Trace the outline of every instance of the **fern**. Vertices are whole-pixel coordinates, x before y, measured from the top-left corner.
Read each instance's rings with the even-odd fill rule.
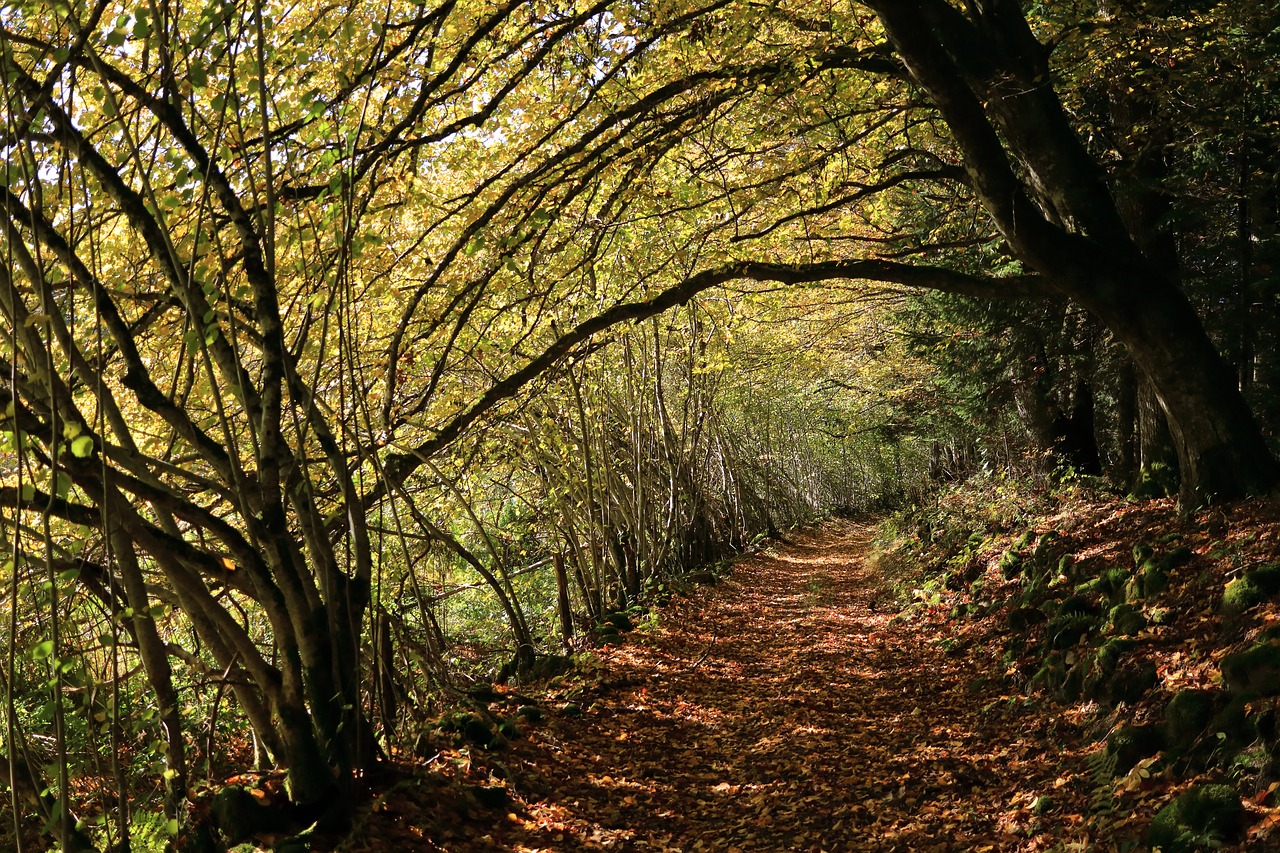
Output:
[[[1092,785],[1089,802],[1091,811],[1098,816],[1109,816],[1115,813],[1117,802],[1114,791],[1114,780],[1118,759],[1117,754],[1103,748],[1089,755],[1086,760]]]

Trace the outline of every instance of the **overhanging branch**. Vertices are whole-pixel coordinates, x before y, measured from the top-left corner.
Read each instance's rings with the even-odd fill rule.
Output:
[[[382,479],[361,501],[365,510],[371,507],[394,487],[404,482],[411,473],[458,438],[468,428],[502,402],[515,396],[520,390],[598,333],[626,321],[638,322],[685,303],[703,291],[738,279],[792,285],[837,280],[856,280],[880,282],[987,299],[1025,299],[1042,294],[1040,276],[982,277],[934,266],[922,266],[882,260],[835,260],[822,262],[791,264],[742,261],[703,271],[643,301],[619,304],[585,321],[559,336],[538,356],[494,386],[432,436],[402,453],[395,453],[387,458]],[[345,529],[346,517],[331,519],[330,526],[335,534]]]

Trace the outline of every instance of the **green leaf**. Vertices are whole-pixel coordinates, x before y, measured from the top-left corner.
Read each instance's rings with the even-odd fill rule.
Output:
[[[40,661],[45,660],[52,656],[54,649],[54,643],[52,639],[48,639],[37,644],[31,649],[31,656],[34,661]]]
[[[87,458],[93,453],[94,447],[94,441],[92,437],[87,435],[82,435],[71,441],[71,451],[76,457],[83,458]]]

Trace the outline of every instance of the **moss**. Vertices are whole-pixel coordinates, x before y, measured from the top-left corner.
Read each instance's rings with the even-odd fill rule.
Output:
[[[1178,546],[1165,555],[1160,561],[1163,569],[1168,572],[1187,564],[1193,558],[1193,552],[1188,546]]]
[[[1116,757],[1115,775],[1124,775],[1143,759],[1154,755],[1164,748],[1165,742],[1163,734],[1157,727],[1149,725],[1125,725],[1112,732],[1106,739],[1106,751]]]
[[[1140,566],[1154,555],[1154,550],[1153,546],[1144,542],[1135,544],[1132,549],[1132,554],[1135,566]]]
[[[1014,541],[1011,547],[1014,551],[1027,548],[1036,540],[1037,535],[1035,529],[1029,529],[1022,534],[1019,538]]]
[[[1133,704],[1139,701],[1160,682],[1155,664],[1150,661],[1133,661],[1120,666],[1113,672],[1099,678],[1090,691],[1090,697],[1103,706],[1114,706],[1122,703]]]
[[[1229,692],[1239,697],[1280,695],[1280,644],[1267,643],[1257,644],[1246,650],[1229,655],[1222,659],[1221,667],[1224,684]]]
[[[1280,590],[1280,564],[1271,563],[1263,566],[1249,572],[1229,583],[1223,593],[1222,606],[1223,612],[1230,615],[1238,614],[1268,600]]]
[[[1016,633],[1023,632],[1033,625],[1043,623],[1048,620],[1042,611],[1034,607],[1020,607],[1008,613],[1007,624],[1009,630]]]
[[[1126,586],[1130,576],[1126,570],[1116,567],[1105,570],[1097,577],[1078,585],[1075,590],[1078,595],[1098,594],[1115,604],[1124,599]]]
[[[999,563],[999,569],[1002,576],[1006,579],[1011,579],[1015,577],[1020,573],[1022,565],[1022,556],[1017,552],[1012,550],[1005,552]]]
[[[1103,643],[1097,650],[1095,654],[1095,665],[1100,669],[1110,672],[1116,669],[1124,655],[1136,645],[1136,641],[1126,638],[1112,638]]]
[[[1143,598],[1149,598],[1162,592],[1168,587],[1168,572],[1161,562],[1153,558],[1146,561],[1142,564],[1140,572]]]
[[[1147,620],[1140,610],[1132,604],[1125,603],[1113,607],[1108,615],[1108,622],[1111,633],[1121,636],[1132,636],[1137,634],[1147,627]]]
[[[1229,755],[1255,742],[1258,737],[1257,722],[1248,714],[1248,700],[1244,698],[1234,698],[1214,718],[1209,728],[1216,736],[1217,741],[1215,746],[1217,753]]]
[[[1079,615],[1097,616],[1100,611],[1096,604],[1087,597],[1080,595],[1073,595],[1064,600],[1059,607],[1057,616]]]
[[[1059,689],[1066,679],[1066,669],[1063,657],[1060,653],[1050,653],[1041,666],[1030,679],[1030,687],[1055,692]]]
[[[1194,787],[1161,809],[1153,821],[1148,833],[1148,842],[1151,847],[1158,847],[1165,853],[1186,853],[1208,847],[1215,848],[1238,837],[1243,824],[1244,810],[1239,797],[1234,789],[1226,785],[1206,785]]]
[[[1213,718],[1214,702],[1214,692],[1206,690],[1185,690],[1175,694],[1166,708],[1163,728],[1166,739],[1170,747],[1182,751],[1190,749],[1195,742],[1206,730]]]

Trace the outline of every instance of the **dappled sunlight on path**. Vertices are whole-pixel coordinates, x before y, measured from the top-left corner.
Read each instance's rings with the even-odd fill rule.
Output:
[[[465,842],[465,849],[527,850],[917,851],[1046,849],[1062,837],[1061,820],[1054,839],[1034,825],[1029,804],[1039,794],[1052,793],[1061,762],[1047,725],[1001,687],[998,662],[985,652],[948,655],[927,627],[874,612],[866,559],[871,547],[869,526],[837,523],[737,563],[731,577],[661,611],[659,624],[600,654],[599,685],[580,697],[581,716],[560,713],[514,746],[511,787],[526,801],[483,837]]]

